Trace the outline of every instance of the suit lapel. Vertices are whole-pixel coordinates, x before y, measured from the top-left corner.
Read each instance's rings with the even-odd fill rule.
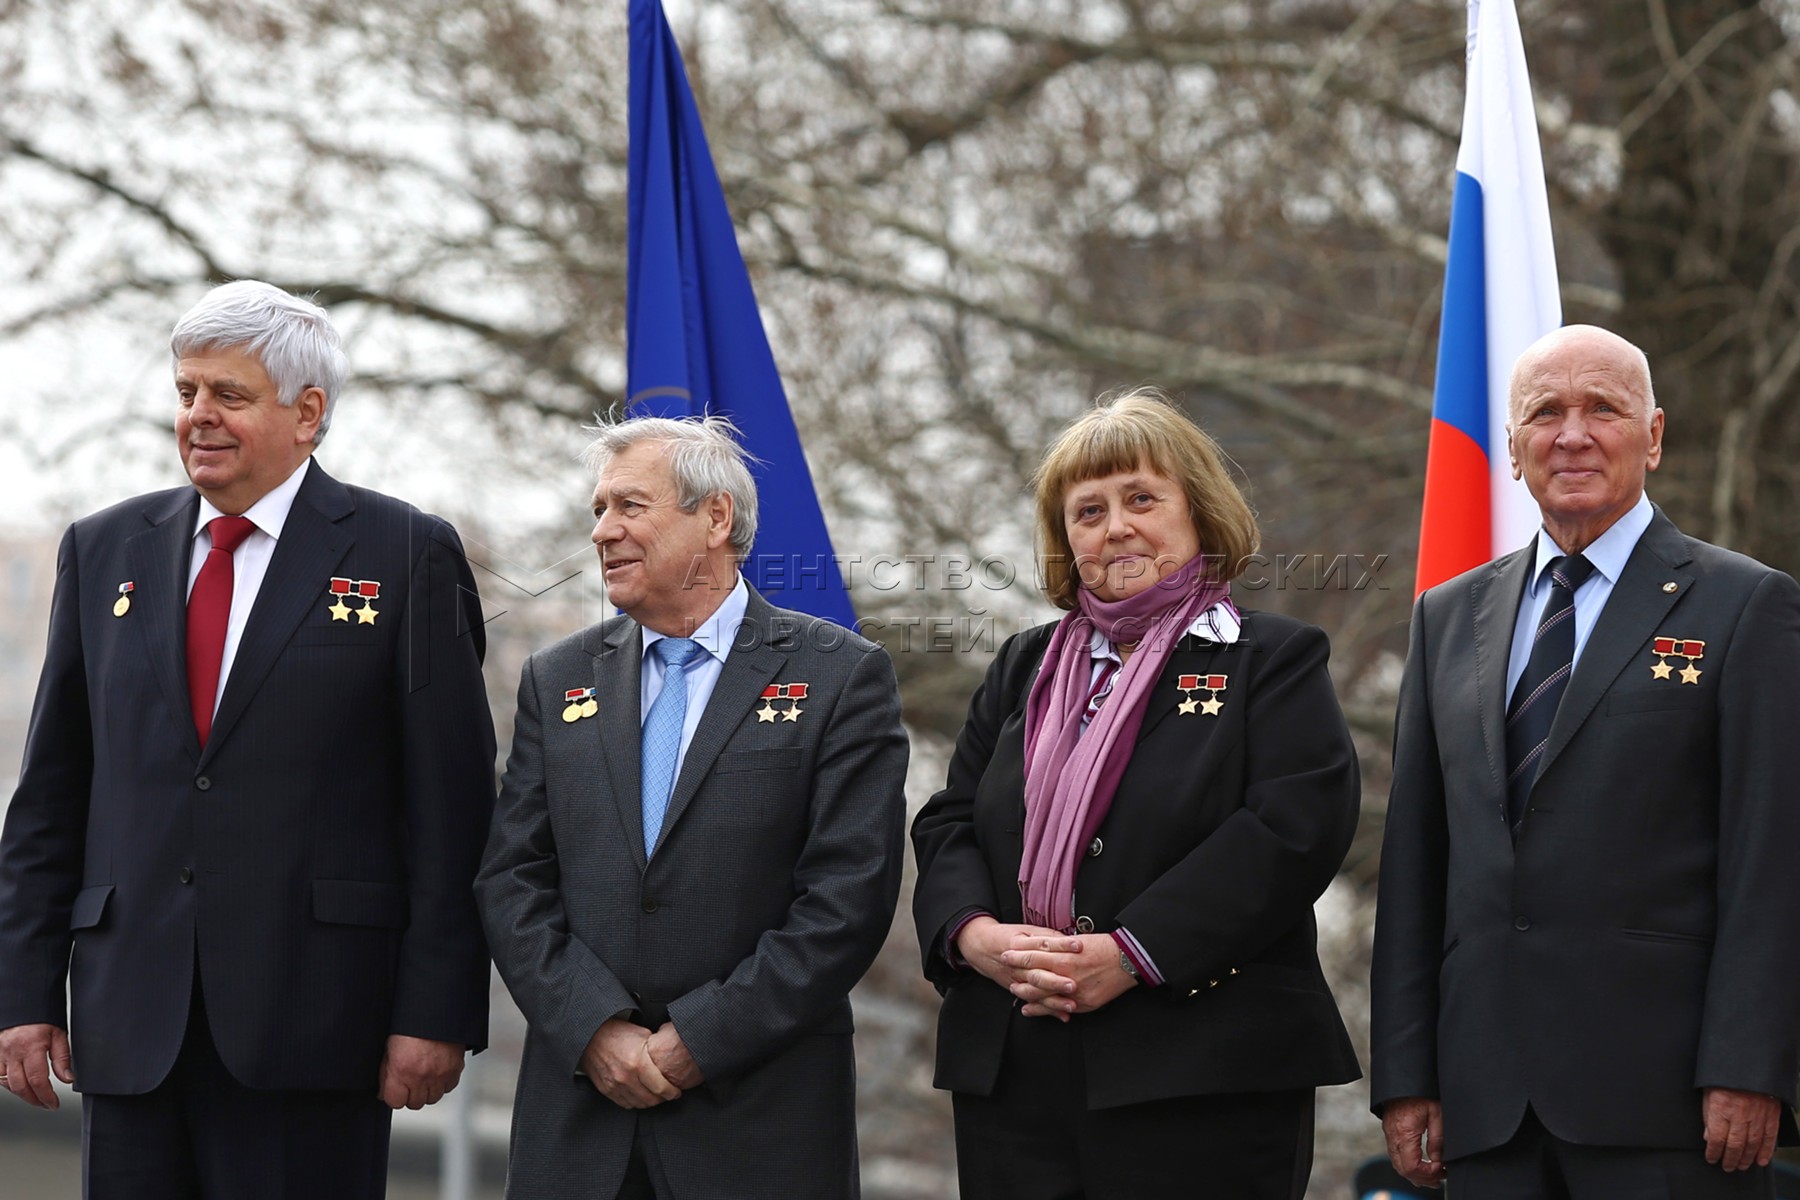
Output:
[[[192,757],[200,757],[199,739],[192,720],[185,659],[187,573],[189,569],[199,498],[192,489],[171,493],[166,503],[145,512],[151,527],[133,536],[126,546],[127,565],[137,586],[132,600],[143,607],[137,624],[145,640],[148,660]]]
[[[1535,559],[1536,537],[1527,547],[1492,563],[1491,567],[1477,575],[1472,584],[1473,632],[1475,687],[1482,740],[1491,776],[1492,794],[1497,796],[1503,813],[1506,801],[1506,767],[1505,716],[1507,705],[1506,684],[1511,645],[1525,584]]]
[[[744,624],[757,632],[753,638],[736,637],[685,755],[658,841],[665,841],[709,773],[717,757],[753,707],[768,682],[773,678],[788,656],[771,644],[770,622],[774,609],[753,588],[749,594]]]
[[[1693,582],[1693,574],[1678,569],[1691,560],[1685,541],[1669,520],[1658,510],[1651,524],[1637,544],[1585,644],[1553,722],[1537,778],[1541,781],[1614,681],[1654,633],[1673,606]],[[1669,582],[1677,584],[1673,590],[1665,589]]]
[[[348,490],[312,463],[286,519],[234,657],[202,761],[203,765],[228,737],[299,624],[326,593],[326,582],[355,541],[353,536],[338,523],[355,509]]]
[[[641,782],[641,690],[642,644],[639,625],[628,618],[619,618],[605,631],[601,650],[594,663],[594,681],[601,720],[597,721],[599,744],[611,782],[612,798],[639,872],[647,866],[642,827]]]

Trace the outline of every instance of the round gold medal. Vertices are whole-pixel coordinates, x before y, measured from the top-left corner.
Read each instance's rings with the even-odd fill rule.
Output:
[[[562,720],[566,723],[572,723],[581,718],[582,712],[582,706],[575,703],[571,703],[562,710]]]
[[[130,601],[129,596],[121,594],[116,600],[112,610],[114,617],[123,617],[130,610]]]

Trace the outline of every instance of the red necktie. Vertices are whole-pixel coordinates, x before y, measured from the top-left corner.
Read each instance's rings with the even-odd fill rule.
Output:
[[[190,593],[187,611],[187,662],[191,710],[200,742],[204,748],[211,730],[232,600],[234,577],[232,552],[256,527],[250,519],[240,516],[221,516],[208,523],[212,546]]]

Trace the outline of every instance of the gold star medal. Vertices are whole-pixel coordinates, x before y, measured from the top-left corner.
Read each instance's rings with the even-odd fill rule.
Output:
[[[344,602],[345,597],[352,594],[356,581],[340,577],[332,577],[329,582],[328,593],[333,599],[333,603],[327,607],[333,621],[347,621],[352,611]]]
[[[781,713],[782,717],[785,721],[796,722],[803,711],[799,706],[799,701],[806,698],[809,684],[805,683],[791,683],[784,686],[784,695],[789,701],[789,707]]]
[[[772,684],[764,687],[761,697],[763,704],[761,708],[756,710],[756,715],[759,723],[772,723],[776,718],[778,711],[773,706],[772,701],[782,697],[782,685]]]
[[[1178,712],[1182,715],[1192,715],[1197,711],[1199,704],[1192,696],[1192,692],[1201,687],[1201,677],[1197,674],[1183,674],[1178,676],[1176,687],[1183,693],[1183,698],[1178,705]]]
[[[1224,674],[1207,674],[1202,685],[1209,691],[1209,698],[1200,704],[1200,710],[1203,715],[1218,715],[1222,708],[1222,702],[1217,695],[1226,688],[1228,676]]]
[[[374,625],[378,614],[372,602],[379,597],[381,584],[377,581],[363,580],[356,583],[357,595],[362,599],[362,606],[356,611],[359,624]]]
[[[130,594],[135,588],[135,582],[126,580],[118,585],[118,597],[113,604],[112,613],[117,618],[125,616],[129,612],[131,605]]]
[[[1671,678],[1672,669],[1666,660],[1668,656],[1674,654],[1677,640],[1671,637],[1658,637],[1653,640],[1653,653],[1659,659],[1651,668],[1654,680],[1667,680]]]
[[[1705,641],[1685,638],[1677,643],[1674,653],[1678,656],[1687,659],[1688,665],[1679,672],[1683,684],[1698,685],[1702,671],[1693,664],[1704,656]]]

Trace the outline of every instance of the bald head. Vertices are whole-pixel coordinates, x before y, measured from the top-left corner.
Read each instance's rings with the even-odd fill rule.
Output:
[[[1518,428],[1522,400],[1547,364],[1558,363],[1582,364],[1611,374],[1632,390],[1641,402],[1642,419],[1647,423],[1656,406],[1648,357],[1639,347],[1611,331],[1594,325],[1573,324],[1553,330],[1529,346],[1518,358],[1509,377],[1508,428]]]
[[[1659,466],[1664,416],[1655,406],[1647,360],[1641,349],[1612,333],[1596,327],[1576,325],[1554,331],[1529,347],[1514,366],[1510,382],[1508,448],[1514,477],[1523,480],[1539,506],[1546,530],[1566,554],[1581,552],[1640,500],[1647,473]]]

